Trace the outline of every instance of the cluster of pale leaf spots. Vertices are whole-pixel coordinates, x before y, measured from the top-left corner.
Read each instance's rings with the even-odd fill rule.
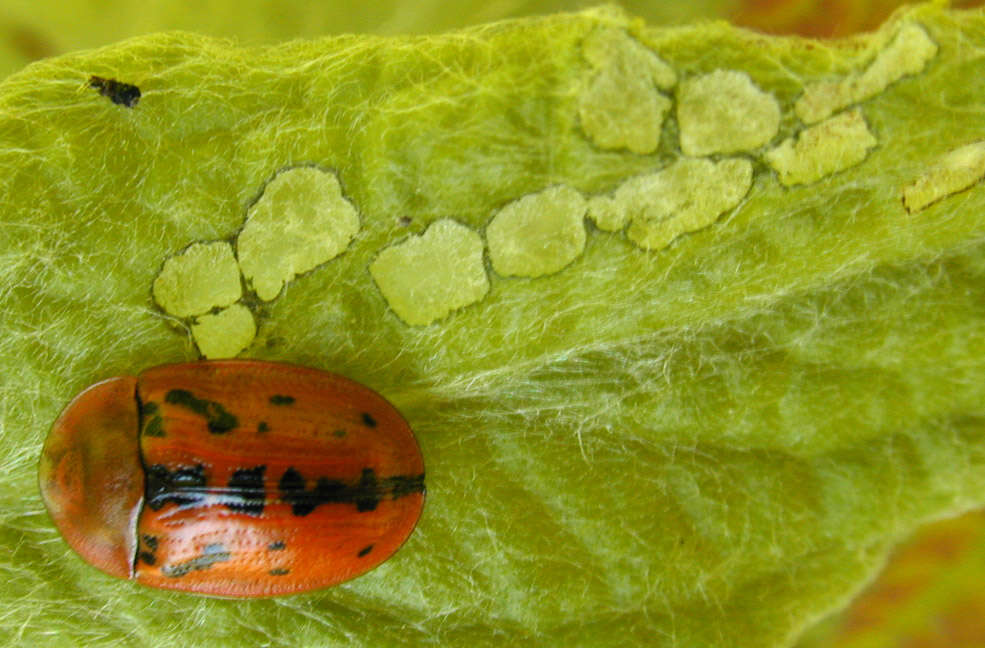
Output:
[[[779,101],[743,71],[722,69],[682,79],[672,67],[621,28],[598,27],[582,42],[585,70],[576,101],[581,132],[598,148],[647,155],[659,151],[667,119],[676,119],[680,155],[652,172],[626,179],[607,193],[587,196],[567,185],[555,185],[519,198],[492,213],[483,234],[449,217],[433,222],[423,234],[410,236],[381,250],[369,266],[370,274],[391,310],[408,325],[426,326],[485,298],[490,289],[486,257],[493,272],[503,277],[535,278],[559,272],[582,256],[587,241],[586,217],[603,232],[625,232],[626,238],[644,250],[664,249],[680,236],[708,227],[743,201],[751,187],[757,158],[773,169],[782,185],[810,184],[861,163],[878,144],[859,105],[905,76],[921,73],[938,49],[920,25],[907,22],[864,68],[841,79],[808,84],[793,110],[804,126],[794,135],[773,146],[783,117]],[[257,327],[250,309],[242,303],[245,284],[262,302],[275,299],[295,276],[308,272],[344,252],[359,230],[359,216],[334,175],[311,167],[291,169],[276,176],[250,210],[236,240],[194,244],[166,262],[154,285],[155,300],[172,316],[188,319],[197,344],[206,357],[229,357],[243,351],[255,337]],[[985,143],[976,143],[951,152],[934,168],[904,190],[904,206],[914,212],[975,183],[985,175]]]
[[[492,271],[503,277],[535,278],[562,271],[584,252],[587,236],[585,217],[593,218],[601,229],[616,231],[632,220],[628,236],[642,248],[662,248],[680,234],[705,227],[741,200],[751,184],[752,168],[747,160],[731,159],[715,163],[705,160],[686,160],[649,178],[631,180],[614,196],[586,197],[570,186],[557,185],[517,199],[493,213],[484,232]],[[590,33],[582,47],[588,66],[578,105],[582,129],[599,148],[626,149],[639,155],[657,151],[665,120],[674,103],[664,91],[672,91],[678,80],[674,69],[622,30],[606,26]],[[383,251],[370,266],[370,272],[394,312],[409,324],[426,325],[446,316],[454,310],[479,301],[489,292],[480,236],[463,225],[440,221],[419,237],[400,242]],[[755,96],[741,104],[745,118],[741,142],[765,143],[776,130],[780,113],[775,101],[754,90]],[[692,132],[695,146],[708,148],[708,138],[735,143],[734,132],[707,133],[696,127]],[[725,92],[739,86],[734,94],[748,94],[752,84],[744,74],[725,74]],[[693,88],[695,111],[700,113],[704,88],[699,81]]]
[[[778,101],[742,71],[721,69],[680,81],[674,69],[621,28],[599,27],[584,40],[582,51],[588,64],[578,101],[581,131],[599,148],[650,154],[658,151],[665,121],[675,112],[682,155],[668,166],[626,180],[608,194],[585,197],[569,186],[556,186],[516,200],[493,215],[486,229],[486,242],[493,271],[500,275],[531,278],[559,272],[584,251],[586,233],[583,220],[587,215],[601,231],[626,231],[627,238],[645,250],[661,250],[681,235],[707,227],[742,201],[752,185],[753,163],[746,155],[758,156],[774,169],[783,185],[808,184],[861,163],[877,143],[859,107],[837,112],[876,95],[897,79],[921,71],[938,50],[920,25],[904,24],[894,38],[863,71],[840,80],[808,86],[795,111],[810,127],[766,150],[779,131],[782,114]],[[448,315],[451,311],[482,300],[488,291],[479,237],[463,225],[442,221],[422,235],[384,250],[371,266],[371,273],[394,312],[409,324],[427,325]]]
[[[795,112],[804,123],[811,124],[824,120],[839,110],[875,96],[894,82],[905,76],[920,73],[937,52],[937,47],[920,25],[907,23],[902,25],[890,44],[882,50],[864,70],[838,80],[814,83],[807,86],[795,106]]]
[[[908,23],[902,25],[893,39],[864,70],[836,81],[826,81],[809,85],[794,107],[797,116],[806,123],[815,125],[800,133],[795,143],[789,139],[767,155],[767,159],[780,175],[781,182],[787,185],[810,182],[839,169],[836,162],[851,166],[863,160],[869,149],[876,145],[876,140],[867,129],[860,109],[833,115],[836,111],[873,97],[904,76],[918,74],[937,53],[938,47],[918,24]],[[920,211],[952,194],[968,189],[985,177],[985,140],[964,145],[944,154],[935,165],[902,190],[902,201],[908,212]]]
[[[261,301],[270,301],[276,298],[288,282],[340,255],[348,246],[360,227],[358,215],[351,203],[343,197],[340,184],[334,173],[311,167],[296,167],[279,172],[265,187],[259,199],[248,208],[245,223],[233,241],[198,242],[166,260],[152,287],[154,298],[163,310],[174,317],[190,321],[190,330],[202,355],[208,358],[233,357],[250,345],[258,330],[252,311],[243,302],[245,280]]]
[[[843,109],[876,96],[894,82],[906,76],[919,73],[937,53],[938,48],[920,25],[907,23],[901,26],[891,43],[882,49],[864,70],[833,81],[823,81],[808,85],[795,106],[795,113],[804,123],[813,124],[767,153],[765,159],[777,172],[783,185],[810,184],[834,173],[861,163],[878,143],[876,137],[870,131],[860,108],[838,113]]]

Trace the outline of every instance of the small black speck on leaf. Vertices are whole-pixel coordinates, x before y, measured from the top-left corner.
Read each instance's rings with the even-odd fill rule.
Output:
[[[98,90],[99,94],[108,98],[115,104],[121,105],[131,109],[136,106],[141,96],[141,92],[137,86],[121,82],[114,79],[109,79],[93,75],[90,78],[88,83],[90,87]]]

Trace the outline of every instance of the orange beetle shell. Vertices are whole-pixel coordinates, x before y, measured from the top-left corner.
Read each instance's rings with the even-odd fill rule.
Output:
[[[261,597],[301,592],[331,586],[364,573],[390,557],[412,532],[424,503],[424,467],[420,449],[406,421],[392,405],[370,389],[341,376],[309,368],[271,362],[231,360],[158,366],[133,377],[114,378],[88,387],[65,408],[46,439],[39,470],[41,493],[52,519],[70,546],[91,564],[112,575],[155,587],[229,597]]]

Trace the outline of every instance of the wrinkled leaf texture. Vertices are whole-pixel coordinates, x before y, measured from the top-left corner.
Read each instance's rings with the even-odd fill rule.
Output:
[[[409,327],[388,310],[366,268],[379,249],[441,218],[453,218],[481,232],[493,211],[511,200],[560,182],[594,194],[679,156],[672,123],[654,156],[596,149],[578,129],[575,95],[584,68],[578,44],[597,24],[623,25],[685,77],[722,68],[743,70],[781,102],[781,138],[800,128],[791,108],[807,83],[863,67],[894,30],[828,43],[760,36],[719,23],[668,29],[650,28],[609,9],[513,21],[428,38],[337,37],[253,49],[187,33],[159,34],[42,61],[0,82],[0,453],[1,635],[20,645],[241,645],[454,646],[536,645],[781,646],[824,613],[844,603],[877,570],[891,544],[922,522],[985,504],[985,247],[981,185],[910,216],[900,206],[900,189],[944,153],[985,133],[985,16],[926,4],[895,18],[920,21],[941,49],[927,69],[861,104],[879,144],[863,164],[808,186],[784,188],[760,161],[747,200],[714,225],[655,252],[640,251],[621,235],[590,230],[585,255],[556,275],[533,280],[492,278],[489,297],[429,327]],[[312,162],[338,171],[347,196],[359,208],[363,229],[346,254],[294,282],[260,312],[260,336],[244,355],[305,364],[343,373],[380,391],[406,415],[421,442],[428,470],[428,502],[417,531],[395,557],[368,575],[332,590],[276,600],[224,601],[150,590],[102,576],[73,555],[50,524],[35,489],[37,457],[48,426],[71,396],[98,379],[196,356],[187,336],[154,308],[149,289],[165,258],[193,242],[229,238],[268,178],[285,166]],[[139,84],[144,95],[135,110],[113,105],[83,85],[91,73]]]

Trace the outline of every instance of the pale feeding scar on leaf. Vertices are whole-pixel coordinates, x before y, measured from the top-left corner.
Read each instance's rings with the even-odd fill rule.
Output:
[[[277,298],[285,285],[297,276],[313,270],[341,254],[349,245],[360,227],[357,211],[344,196],[336,173],[312,166],[296,166],[281,170],[265,185],[258,199],[248,207],[243,228],[231,240],[194,243],[183,251],[167,259],[152,286],[153,299],[168,315],[185,320],[200,351],[206,358],[234,357],[251,344],[257,332],[254,314],[244,301],[242,285],[245,281],[263,302]]]
[[[938,49],[921,25],[914,23],[907,23],[902,25],[892,42],[877,54],[873,61],[864,71],[850,75],[840,80],[819,82],[808,85],[795,106],[796,115],[804,122],[809,124],[821,121],[843,108],[875,96],[903,77],[921,72],[929,61],[936,56]]]
[[[680,147],[686,156],[701,156],[713,154],[727,154],[756,149],[770,142],[779,130],[780,108],[776,99],[770,94],[761,90],[745,72],[719,69],[709,73],[682,81],[677,91],[677,119],[680,131]]]
[[[575,260],[584,250],[586,239],[584,221],[587,205],[581,193],[571,187],[559,185],[535,194],[528,195],[505,206],[494,215],[486,230],[487,243],[493,268],[500,276],[536,277],[557,272]]]
[[[918,212],[952,195],[969,189],[985,178],[985,140],[971,143],[945,153],[932,168],[927,171],[902,190],[902,202],[908,212]]]
[[[200,316],[191,324],[191,333],[202,355],[207,358],[227,358],[234,357],[251,344],[257,333],[257,326],[251,310],[240,302],[215,313],[211,313]]]
[[[673,69],[656,55],[623,30],[612,27],[599,27],[590,33],[583,43],[583,56],[591,65],[584,78],[579,100],[579,116],[582,129],[597,146],[604,149],[616,149],[625,148],[635,153],[651,153],[657,149],[664,120],[672,105],[671,99],[659,90],[670,90],[676,84],[677,76]]]
[[[752,181],[752,163],[744,158],[728,158],[716,163],[704,158],[681,158],[668,167],[654,173],[627,179],[611,195],[595,196],[588,201],[588,215],[602,231],[620,231],[629,223],[628,238],[642,248],[649,250],[658,250],[665,247],[682,234],[696,231],[712,224],[725,212],[735,207],[749,191]]]
[[[489,292],[489,282],[483,262],[483,243],[479,234],[468,227],[451,219],[442,219],[431,224],[422,235],[415,235],[384,248],[370,264],[370,273],[384,298],[396,315],[410,325],[427,325],[447,316],[452,312],[479,301]]]
[[[794,138],[789,138],[765,154],[764,158],[777,172],[782,183],[787,186],[817,182],[823,178],[861,163],[878,142],[869,129],[860,109],[856,108],[837,115],[802,131]]]
[[[346,249],[360,228],[359,218],[355,208],[343,195],[337,176],[314,167],[295,167],[279,173],[268,183],[259,199],[248,209],[246,221],[236,240],[237,255],[243,275],[261,300],[269,301],[275,298],[286,284],[296,276],[307,272],[336,257]]]
[[[153,282],[152,290],[156,302],[168,313],[181,318],[201,315],[215,308],[224,308],[239,300],[242,294],[239,270],[230,244],[224,240],[207,243],[195,242],[182,251],[166,259],[160,272]]]

